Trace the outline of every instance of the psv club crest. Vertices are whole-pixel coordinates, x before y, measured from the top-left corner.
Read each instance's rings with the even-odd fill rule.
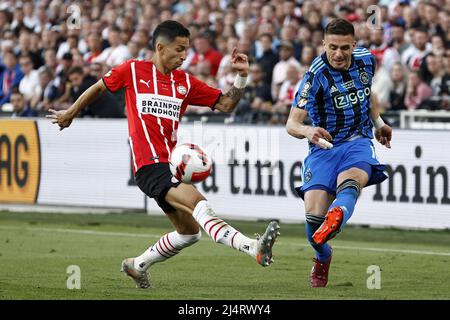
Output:
[[[181,85],[180,84],[177,88],[178,93],[182,95],[186,95],[187,91],[186,87],[185,87]]]

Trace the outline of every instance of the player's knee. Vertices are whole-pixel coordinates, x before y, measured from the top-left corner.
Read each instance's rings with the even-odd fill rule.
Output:
[[[336,194],[337,193],[338,194],[344,191],[352,191],[355,195],[356,199],[358,197],[361,191],[361,187],[360,183],[356,180],[352,179],[347,179],[341,183],[337,188]]]

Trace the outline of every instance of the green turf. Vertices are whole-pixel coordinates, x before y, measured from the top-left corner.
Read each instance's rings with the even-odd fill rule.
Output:
[[[170,260],[153,266],[150,270],[155,288],[148,290],[137,290],[131,280],[119,272],[121,259],[139,254],[163,234],[172,230],[166,218],[139,214],[119,214],[97,215],[25,213],[0,212],[0,299],[450,299],[450,231],[412,231],[388,229],[375,229],[346,227],[346,231],[330,242],[335,247],[328,288],[322,289],[312,289],[308,287],[308,275],[311,268],[312,251],[305,240],[303,225],[281,224],[282,235],[274,248],[275,263],[267,268],[262,268],[244,254],[213,242],[204,234],[201,241]],[[71,265],[78,265],[81,270],[81,290],[70,290],[66,288],[67,268]],[[264,231],[266,222],[232,221],[232,225],[249,235]],[[366,283],[369,275],[366,270],[371,264],[381,267],[381,289],[368,290]],[[366,248],[398,250],[415,250],[410,252],[371,251]],[[426,252],[447,253],[447,255],[424,254]]]

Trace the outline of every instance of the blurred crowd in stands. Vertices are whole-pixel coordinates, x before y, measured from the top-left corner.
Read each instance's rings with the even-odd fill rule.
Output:
[[[129,59],[151,59],[153,52],[150,44],[153,30],[160,22],[168,19],[177,20],[189,28],[191,35],[191,47],[182,68],[214,87],[226,91],[233,83],[235,75],[230,66],[230,54],[233,47],[248,55],[251,61],[249,80],[245,95],[229,119],[235,122],[284,124],[299,82],[315,57],[323,52],[323,28],[333,18],[340,17],[352,22],[356,31],[357,45],[368,48],[377,58],[377,72],[373,82],[372,92],[377,98],[383,112],[415,109],[450,110],[450,0],[409,1],[405,0],[320,0],[273,1],[249,0],[145,0],[77,1],[49,0],[21,1],[1,0],[0,5],[0,111],[13,116],[37,116],[46,114],[49,108],[66,109],[90,86],[111,68]],[[81,116],[115,118],[125,117],[123,91],[106,94],[86,109]],[[214,116],[208,108],[190,106],[187,113]]]

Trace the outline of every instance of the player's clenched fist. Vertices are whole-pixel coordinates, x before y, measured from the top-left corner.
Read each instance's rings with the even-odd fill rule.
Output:
[[[383,145],[387,147],[387,148],[391,148],[390,142],[392,137],[392,129],[390,126],[386,125],[384,125],[384,126],[375,130],[375,136],[377,140],[378,141]]]
[[[309,141],[319,146],[320,148],[325,149],[330,149],[334,146],[328,141],[332,141],[332,138],[328,131],[320,127],[310,127],[306,135]]]

